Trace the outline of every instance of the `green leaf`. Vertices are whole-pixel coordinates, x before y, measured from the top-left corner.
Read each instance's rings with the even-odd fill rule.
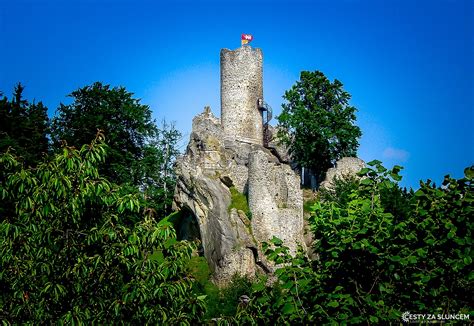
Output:
[[[373,184],[373,180],[369,178],[365,178],[361,180],[360,183],[360,184],[365,185],[369,185]]]
[[[367,168],[362,168],[357,174],[357,175],[362,176],[366,175],[370,170],[371,172],[371,169]]]
[[[374,166],[382,164],[382,162],[378,160],[373,160],[369,162],[368,161],[367,165],[372,166]]]
[[[252,284],[252,291],[255,292],[259,292],[264,290],[265,288],[265,284],[263,282],[260,282]]]
[[[467,179],[473,179],[474,177],[474,166],[471,166],[464,169],[464,174]]]
[[[416,264],[418,260],[417,257],[413,256],[409,256],[408,259],[409,263],[414,264]]]
[[[426,195],[423,190],[420,189],[416,191],[414,195],[418,197],[426,196]]]
[[[399,175],[394,173],[390,173],[391,178],[396,181],[400,181],[402,180],[402,176]]]
[[[281,246],[283,244],[282,240],[274,236],[273,237],[271,240],[271,244],[272,243],[276,246]]]
[[[332,301],[328,303],[328,306],[331,307],[335,308],[339,306],[339,303],[336,301]]]
[[[394,174],[398,174],[401,170],[405,169],[402,166],[396,165],[394,166],[393,167],[391,172]]]
[[[394,185],[391,181],[387,180],[385,180],[379,185],[384,189],[391,189],[395,186]]]
[[[370,316],[369,320],[374,323],[378,323],[379,321],[378,317],[374,316]]]
[[[294,313],[296,310],[294,305],[290,303],[285,303],[282,309],[282,313],[287,315],[290,314]]]
[[[393,256],[392,256],[389,258],[393,261],[397,262],[401,260],[401,257],[397,255]]]

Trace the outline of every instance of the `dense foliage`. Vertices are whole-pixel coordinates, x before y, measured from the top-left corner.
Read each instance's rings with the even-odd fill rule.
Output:
[[[471,313],[474,274],[473,269],[472,235],[473,231],[474,167],[466,168],[464,178],[456,180],[447,176],[442,187],[437,188],[429,182],[421,183],[421,188],[400,205],[409,205],[408,213],[392,202],[384,202],[381,194],[398,186],[400,166],[387,171],[378,161],[373,161],[371,167],[361,170],[361,180],[344,201],[322,201],[315,205],[310,223],[317,239],[314,249],[319,257],[317,261],[310,261],[301,253],[295,257],[291,257],[278,239],[273,240],[273,246],[267,246],[267,255],[278,263],[286,263],[277,270],[278,282],[272,287],[267,287],[262,283],[254,285],[251,304],[236,315],[237,320],[258,323],[278,324],[287,322],[308,323],[375,323],[400,321],[403,311],[418,313]],[[399,189],[403,198],[408,197]],[[391,212],[400,212],[396,216]]]
[[[187,242],[176,242],[173,228],[167,223],[157,223],[142,194],[138,192],[129,192],[110,182],[98,173],[98,164],[104,161],[106,147],[100,134],[91,145],[83,145],[80,150],[65,146],[60,153],[34,168],[25,169],[9,152],[0,155],[0,192],[2,200],[0,224],[0,319],[8,323],[19,324],[26,322],[37,324],[47,324],[52,322],[109,324],[124,323],[146,324],[151,323],[189,324],[199,319],[203,312],[204,298],[192,293],[193,281],[188,276],[186,265],[194,248]]]
[[[49,131],[49,121],[47,115],[47,109],[41,102],[37,103],[30,103],[23,98],[24,87],[19,83],[14,90],[13,96],[10,101],[5,95],[0,101],[0,152],[4,152],[10,147],[15,151],[16,155],[21,156],[26,164],[34,166],[41,161],[44,155],[48,153],[48,142],[47,135]]]
[[[121,184],[125,183],[138,184],[144,179],[144,168],[141,163],[145,153],[148,140],[155,136],[158,129],[151,119],[151,111],[148,106],[140,104],[124,87],[111,88],[107,85],[97,82],[92,85],[84,87],[72,92],[69,96],[74,100],[70,105],[61,104],[58,110],[58,115],[52,120],[52,138],[56,144],[66,141],[67,145],[79,148],[92,140],[99,129],[107,136],[107,143],[110,148],[107,159],[108,166],[102,168],[101,172],[115,182]]]
[[[296,163],[313,171],[318,181],[322,180],[326,171],[339,159],[346,156],[355,156],[358,146],[358,139],[361,135],[361,129],[354,124],[356,120],[356,108],[349,104],[350,94],[344,90],[341,82],[337,80],[331,81],[321,72],[317,71],[313,72],[303,71],[299,80],[290,90],[286,91],[283,97],[286,101],[282,106],[282,113],[278,116],[279,128],[278,136],[283,143],[288,146],[290,154]]]
[[[11,100],[4,96],[0,101],[0,318],[4,324],[191,324],[204,323],[229,324],[327,324],[399,322],[403,311],[418,313],[473,313],[471,296],[474,291],[472,236],[473,229],[474,167],[465,169],[465,177],[457,180],[447,176],[440,188],[428,181],[420,183],[420,189],[415,192],[399,188],[401,166],[388,170],[374,160],[353,179],[336,180],[333,188],[323,191],[305,207],[316,241],[313,248],[317,260],[310,260],[302,250],[293,256],[277,237],[261,248],[278,267],[272,282],[264,277],[254,282],[237,276],[228,288],[219,289],[210,281],[211,272],[205,258],[197,256],[200,244],[177,240],[173,225],[183,213],[175,213],[161,219],[170,209],[175,179],[173,165],[180,133],[165,121],[159,129],[151,119],[151,111],[124,89],[96,83],[72,92],[73,104],[61,106],[53,122],[52,147],[48,145],[48,120],[45,106],[23,100],[23,86],[17,85]],[[280,118],[280,135],[299,164],[312,169],[319,177],[338,158],[355,154],[360,130],[355,125],[355,108],[348,104],[350,97],[339,81],[330,82],[321,72],[302,72],[300,81],[285,94],[286,103]],[[229,207],[242,210],[251,218],[246,197],[231,188],[232,201]]]
[[[157,204],[153,208],[163,216],[169,212],[174,184],[174,173],[172,167],[175,158],[178,153],[177,144],[181,134],[172,125],[163,122],[160,130],[151,117],[151,111],[148,106],[144,105],[123,87],[113,87],[98,82],[72,92],[70,96],[74,101],[68,105],[61,104],[58,110],[58,114],[52,121],[52,136],[53,142],[58,148],[63,141],[69,146],[80,148],[83,144],[89,143],[99,129],[106,135],[107,143],[109,147],[106,162],[99,167],[101,174],[113,182],[119,184],[132,186],[140,189]]]

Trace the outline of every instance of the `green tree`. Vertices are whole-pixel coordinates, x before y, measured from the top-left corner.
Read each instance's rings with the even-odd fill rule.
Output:
[[[58,110],[58,114],[52,121],[52,139],[57,148],[64,141],[70,146],[80,147],[90,142],[99,129],[106,135],[108,150],[106,163],[99,168],[101,174],[118,184],[126,184],[144,191],[155,203],[154,209],[162,216],[169,212],[173,188],[174,176],[171,167],[177,154],[176,146],[181,134],[172,125],[164,123],[161,131],[152,120],[150,106],[144,105],[123,87],[113,87],[98,82],[72,92],[70,96],[74,101],[68,105],[61,104]]]
[[[173,123],[169,123],[163,120],[157,134],[146,148],[144,158],[142,162],[144,170],[147,197],[148,196],[153,204],[153,208],[163,216],[170,213],[174,190],[176,182],[176,177],[174,167],[175,160],[180,153],[178,149],[178,143],[181,138],[181,133],[175,127]]]
[[[249,306],[237,313],[237,319],[252,323],[273,324],[297,323],[304,324],[352,324],[357,323],[372,324],[400,322],[403,311],[421,312],[428,311],[432,314],[472,314],[473,264],[472,238],[474,227],[472,219],[474,196],[474,165],[465,169],[465,177],[456,180],[446,175],[442,187],[436,187],[429,182],[420,182],[420,189],[406,199],[404,191],[396,187],[401,167],[396,166],[388,171],[379,161],[372,161],[359,175],[363,177],[351,191],[346,187],[341,188],[342,200],[324,201],[315,203],[310,223],[316,239],[314,249],[319,258],[310,262],[303,253],[291,256],[280,240],[274,238],[271,244],[264,246],[268,258],[281,265],[275,273],[279,280],[271,288],[262,283],[254,285]],[[384,201],[389,189],[400,193],[401,202]],[[397,206],[403,203],[408,206],[408,210],[402,210]]]
[[[313,72],[303,71],[299,80],[290,90],[286,91],[283,97],[286,101],[282,106],[282,113],[278,116],[279,128],[278,136],[282,143],[288,146],[291,155],[295,162],[304,167],[311,169],[316,176],[319,183],[324,177],[324,173],[339,159],[345,156],[355,156],[358,146],[358,139],[361,135],[361,129],[354,124],[356,120],[356,108],[349,104],[350,94],[343,89],[343,84],[337,80],[331,81],[321,72],[317,71]]]
[[[47,136],[49,132],[49,120],[47,116],[47,109],[41,102],[37,103],[30,103],[23,98],[24,87],[19,82],[15,87],[11,101],[6,96],[0,99],[0,152],[6,151],[9,147],[13,148],[18,156],[21,156],[25,164],[33,166],[41,162],[44,155],[48,153],[48,140]]]
[[[38,165],[35,169],[26,169],[8,152],[0,155],[0,195],[3,203],[11,203],[13,210],[0,212],[0,319],[8,324],[49,324],[53,323],[70,324],[194,324],[204,312],[204,297],[192,293],[193,281],[188,275],[186,265],[194,249],[190,243],[176,241],[175,232],[170,223],[156,222],[141,192],[128,192],[99,175],[98,164],[104,161],[106,149],[101,134],[92,144],[82,146],[80,150],[70,147],[63,147],[62,151],[46,162]]]
[[[157,134],[158,130],[151,117],[151,111],[148,106],[141,104],[139,100],[132,98],[133,94],[129,92],[123,87],[113,87],[97,82],[72,92],[69,96],[74,100],[70,105],[61,104],[58,110],[58,115],[52,120],[52,138],[55,145],[59,148],[63,140],[67,145],[79,148],[93,139],[98,130],[102,130],[107,137],[107,143],[109,147],[107,158],[107,166],[102,166],[100,170],[103,175],[120,184],[126,183],[140,185],[144,177],[144,168],[142,164],[149,141]]]

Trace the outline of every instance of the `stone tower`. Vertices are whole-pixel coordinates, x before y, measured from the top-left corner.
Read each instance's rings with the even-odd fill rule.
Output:
[[[303,201],[299,175],[292,170],[287,152],[271,141],[263,145],[264,128],[268,128],[268,108],[263,101],[262,68],[262,50],[243,46],[233,51],[224,48],[220,53],[221,73],[221,120],[215,117],[209,107],[193,119],[191,136],[185,154],[176,161],[177,180],[173,206],[175,210],[181,210],[174,226],[181,239],[197,239],[201,246],[200,252],[206,258],[216,284],[226,285],[236,273],[243,276],[254,277],[261,273],[272,274],[274,266],[267,259],[262,250],[262,242],[268,242],[275,235],[290,249],[290,253],[295,253],[299,245],[306,249],[304,234]],[[265,114],[265,126],[262,120]]]
[[[258,108],[257,103],[258,99],[263,99],[262,65],[263,57],[261,49],[252,48],[249,46],[243,46],[233,51],[226,49],[222,49],[220,53],[221,83],[221,122],[226,140],[235,140],[248,143],[262,145],[263,143],[263,128],[262,113]]]

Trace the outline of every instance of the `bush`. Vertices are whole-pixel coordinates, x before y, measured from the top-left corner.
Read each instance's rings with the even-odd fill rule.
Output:
[[[276,272],[278,280],[274,287],[268,287],[263,284],[254,285],[251,304],[237,315],[237,319],[255,323],[368,323],[399,322],[404,311],[416,313],[470,313],[471,296],[473,292],[472,239],[473,224],[472,219],[474,194],[473,190],[474,167],[466,168],[464,178],[457,180],[446,176],[442,186],[437,188],[429,182],[422,182],[419,190],[411,195],[397,188],[401,167],[396,166],[389,171],[378,161],[373,161],[360,174],[363,178],[356,189],[344,193],[345,200],[323,201],[314,205],[314,212],[310,222],[317,241],[314,248],[319,257],[318,261],[310,262],[301,251],[296,257],[289,256],[287,248],[281,246],[282,242],[275,238],[266,249],[268,257],[281,265]],[[403,201],[395,202],[385,201],[384,197],[392,192],[398,192]],[[401,202],[407,207],[401,212]]]
[[[330,188],[320,188],[318,192],[319,199],[322,201],[331,202],[336,202],[342,206],[346,205],[350,200],[350,194],[354,191],[359,187],[359,178],[352,176],[336,177],[333,182],[333,186]]]
[[[8,153],[0,155],[0,193],[4,209],[0,212],[0,318],[6,324],[32,324],[69,323],[73,324],[160,323],[189,324],[198,320],[204,312],[204,297],[192,293],[193,280],[188,275],[186,264],[194,248],[187,242],[176,242],[174,230],[169,223],[157,223],[142,194],[130,192],[111,183],[99,175],[97,168],[98,163],[103,161],[105,150],[103,139],[100,134],[91,145],[85,145],[79,150],[66,147],[49,161],[38,165],[36,169],[24,169],[14,156]],[[156,252],[160,253],[159,257],[153,257]]]

